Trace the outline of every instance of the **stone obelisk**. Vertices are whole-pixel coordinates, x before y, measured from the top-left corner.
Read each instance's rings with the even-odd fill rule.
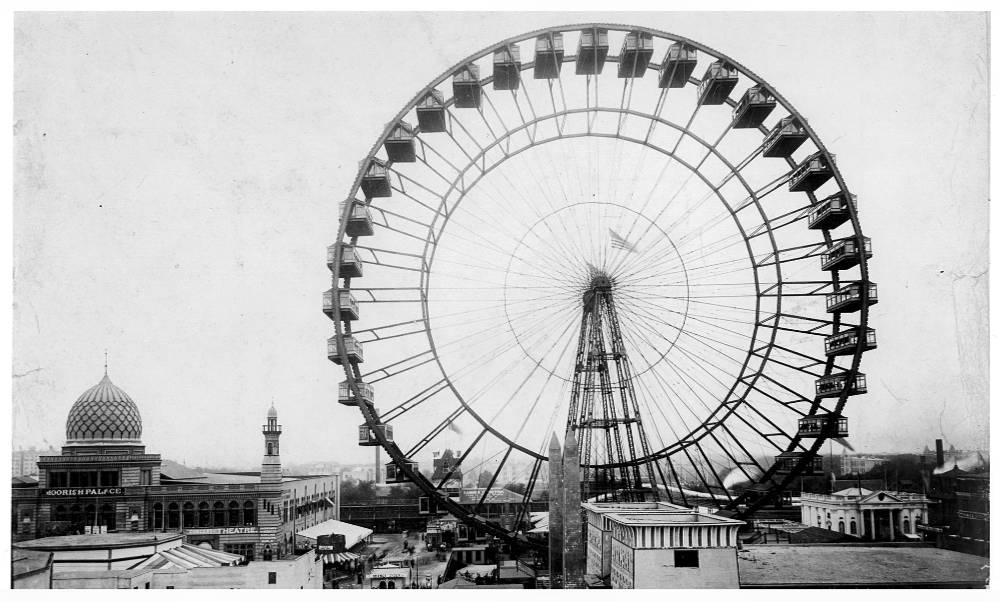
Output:
[[[559,442],[554,432],[549,445],[549,480],[548,484],[549,504],[549,565],[550,587],[554,589],[562,588],[563,562],[563,527],[564,505],[563,460]]]
[[[585,571],[585,553],[581,515],[580,464],[577,442],[574,429],[569,429],[566,436],[563,458],[563,487],[564,491],[563,522],[563,580],[564,588],[579,588],[584,586],[583,579]]]

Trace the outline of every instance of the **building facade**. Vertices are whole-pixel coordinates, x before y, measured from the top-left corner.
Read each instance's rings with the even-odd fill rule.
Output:
[[[926,496],[912,493],[877,491],[853,487],[829,495],[804,493],[801,497],[801,522],[806,525],[852,535],[874,541],[887,541],[919,539],[917,525],[926,521],[928,514],[928,500]]]
[[[865,474],[872,470],[876,467],[888,461],[884,458],[868,456],[854,456],[844,453],[840,459],[840,469],[839,474],[844,475]]]
[[[59,455],[40,456],[38,484],[13,487],[12,523],[15,542],[57,535],[88,533],[144,532],[180,533],[186,543],[241,555],[250,560],[274,560],[296,552],[295,531],[339,516],[339,475],[289,476],[282,474],[280,452],[281,425],[272,406],[263,427],[264,451],[260,473],[193,473],[179,475],[163,470],[160,454],[148,453],[141,441],[142,423],[136,403],[106,375],[99,383],[82,394],[71,408],[66,423],[66,442]]]
[[[673,513],[690,514],[692,510],[685,507],[665,502],[586,502],[581,505],[586,517],[586,574],[595,576],[600,579],[607,579],[611,573],[611,522],[606,516],[613,513],[622,514],[652,514]]]
[[[645,514],[611,513],[603,515],[611,529],[611,563],[610,586],[615,589],[662,589],[739,588],[739,576],[737,560],[738,534],[742,521],[691,511],[687,513],[662,512]]]

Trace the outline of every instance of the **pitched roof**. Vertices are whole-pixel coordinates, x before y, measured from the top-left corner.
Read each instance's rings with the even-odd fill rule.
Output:
[[[297,535],[316,540],[319,536],[337,534],[345,536],[345,547],[349,549],[372,534],[373,530],[349,523],[331,519],[297,532]]]
[[[503,489],[490,489],[483,503],[513,503],[520,504],[523,500],[523,496],[513,491],[501,488]],[[478,488],[464,488],[461,490],[459,504],[477,504],[482,496],[486,488]]]
[[[132,566],[131,569],[146,569],[179,568],[183,569],[228,566],[234,566],[244,558],[239,555],[187,544],[182,545],[160,551]]]

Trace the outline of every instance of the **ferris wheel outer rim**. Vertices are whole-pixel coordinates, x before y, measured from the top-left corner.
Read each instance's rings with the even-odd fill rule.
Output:
[[[443,82],[462,66],[481,59],[493,50],[547,33],[567,31],[578,31],[595,28],[619,31],[642,31],[672,41],[687,44],[719,60],[724,60],[756,83],[765,85],[768,90],[791,116],[796,117],[820,153],[833,159],[828,149],[805,119],[773,86],[731,57],[703,44],[685,37],[646,27],[615,24],[588,23],[544,28],[506,39],[464,59],[442,73],[411,100],[386,127],[360,166],[352,188],[351,197],[355,197],[366,168],[385,141],[392,128],[431,90]],[[360,369],[348,360],[343,342],[344,332],[350,333],[351,329],[349,321],[344,327],[338,318],[335,323],[338,352],[352,393],[359,395],[357,383],[360,379]],[[797,466],[776,487],[772,487],[758,504],[753,504],[749,511],[765,502],[800,473],[828,438],[819,436],[813,443]],[[845,181],[836,162],[829,160],[831,171],[840,191],[845,194],[854,235],[861,241],[863,236],[857,211]],[[342,246],[345,235],[346,220],[342,219],[338,232],[332,278],[335,290],[343,290],[339,285],[339,263],[342,257]],[[859,319],[856,328],[863,332],[868,328],[869,303],[868,294],[860,295]],[[389,453],[394,462],[405,458],[395,445],[388,442],[377,429],[371,429],[381,446]],[[860,345],[854,352],[848,376],[852,377],[857,375],[864,350]],[[869,283],[868,260],[862,252],[859,263],[860,281]],[[840,416],[850,394],[846,387],[838,399],[833,415]],[[368,425],[379,424],[372,413],[361,403],[362,412]],[[405,464],[397,461],[401,470],[414,481],[423,475],[414,475]],[[789,451],[796,448],[800,438],[797,433],[787,447]],[[829,249],[831,242],[830,230],[823,230],[824,241]],[[835,285],[839,282],[839,271],[831,271],[831,283]],[[834,333],[839,332],[840,313],[834,315]],[[773,465],[757,482],[768,479],[774,471]],[[339,313],[339,296],[334,294],[334,311]],[[814,399],[809,415],[814,415],[819,401]],[[825,372],[829,373],[833,357],[827,359]],[[743,494],[729,505],[734,506],[747,495]],[[345,278],[343,289],[349,289],[350,278]],[[816,203],[810,191],[810,202]]]

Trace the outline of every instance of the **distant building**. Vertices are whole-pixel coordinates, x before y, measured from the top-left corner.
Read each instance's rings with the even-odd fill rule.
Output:
[[[827,495],[823,494],[803,493],[801,497],[801,522],[806,525],[852,535],[873,541],[918,540],[917,524],[925,521],[928,515],[928,498],[921,494],[883,491],[874,491],[853,487]]]
[[[13,540],[20,541],[69,534],[98,533],[139,533],[180,534],[186,544],[228,552],[252,560],[281,558],[296,553],[296,532],[329,519],[339,519],[339,475],[283,476],[279,451],[281,428],[273,406],[263,427],[264,451],[260,472],[238,473],[200,473],[162,462],[160,455],[147,453],[141,440],[142,422],[136,403],[107,377],[81,395],[73,405],[66,420],[66,442],[59,454],[39,457],[39,482],[16,481],[12,487]]]
[[[38,467],[38,460],[42,456],[59,454],[58,450],[51,448],[40,450],[32,446],[28,450],[20,449],[13,452],[12,463],[12,477],[26,476],[37,478],[39,474]]]
[[[873,456],[852,456],[845,453],[840,458],[839,474],[843,475],[860,474],[867,473],[876,467],[887,462],[887,459]]]
[[[928,497],[931,501],[931,509],[928,524],[920,526],[920,530],[939,547],[984,556],[989,556],[989,490],[990,478],[988,472],[971,473],[956,468],[931,476]]]

